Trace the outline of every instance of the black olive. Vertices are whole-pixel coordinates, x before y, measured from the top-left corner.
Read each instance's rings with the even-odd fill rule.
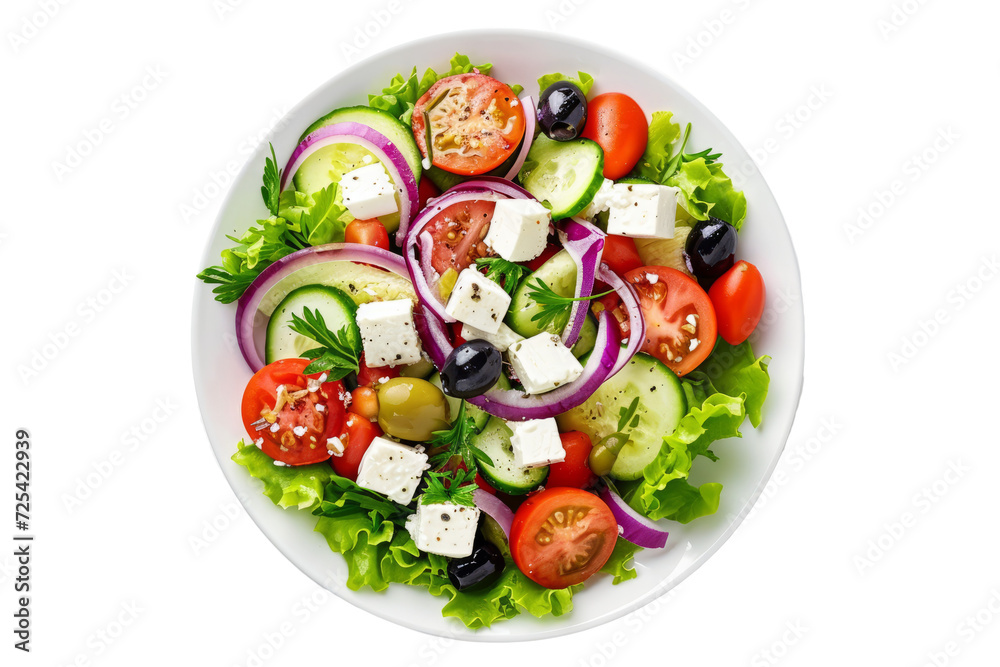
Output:
[[[496,347],[484,340],[476,339],[462,344],[455,348],[446,360],[441,370],[442,387],[445,394],[459,398],[468,398],[481,395],[490,389],[498,381],[502,368],[502,355]]]
[[[447,574],[450,581],[457,590],[467,590],[478,587],[485,588],[497,581],[502,574],[505,567],[505,561],[499,549],[492,543],[477,538],[471,556],[459,559],[453,559],[448,563]]]
[[[577,138],[583,130],[587,119],[587,99],[581,89],[574,84],[566,81],[560,81],[549,86],[541,94],[537,111],[537,119],[542,130],[549,138],[559,141],[567,141]]]
[[[698,222],[693,228],[686,239],[684,255],[686,264],[704,289],[709,289],[714,282],[734,265],[738,233],[732,225],[722,220],[710,217],[707,221]]]

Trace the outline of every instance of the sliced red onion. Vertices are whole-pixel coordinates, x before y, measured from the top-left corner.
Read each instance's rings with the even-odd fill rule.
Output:
[[[511,527],[514,517],[513,511],[501,500],[495,496],[478,487],[473,493],[474,504],[484,513],[493,518],[503,531],[505,535],[509,539]]]
[[[429,307],[436,316],[446,322],[452,322],[456,320],[445,312],[445,303],[440,294],[438,283],[440,277],[431,265],[430,258],[434,242],[424,229],[441,211],[457,203],[480,200],[496,201],[513,198],[531,198],[530,194],[506,180],[489,178],[483,178],[456,186],[429,202],[413,222],[404,243],[403,256],[412,281],[422,303]],[[420,259],[416,258],[419,250]]]
[[[483,395],[465,400],[493,415],[509,421],[519,421],[548,418],[560,414],[585,402],[609,376],[621,352],[618,342],[617,328],[611,315],[603,311],[599,316],[598,330],[594,348],[582,373],[575,381],[543,394],[529,395],[515,389],[507,390],[495,388]],[[453,349],[445,324],[424,304],[415,320],[426,351],[436,366],[440,369]]]
[[[282,175],[281,186],[283,191],[288,182],[304,162],[319,149],[333,144],[348,143],[360,145],[377,156],[400,192],[400,225],[395,237],[398,246],[405,237],[408,227],[416,212],[419,200],[417,182],[412,170],[402,153],[387,137],[367,126],[359,123],[345,122],[322,127],[306,136],[293,152]]]
[[[624,281],[602,262],[598,271],[598,278],[613,288],[621,299],[629,315],[630,327],[630,336],[626,347],[619,356],[617,362],[608,377],[611,377],[618,373],[632,358],[641,347],[645,339],[645,325],[638,296],[633,287]]]
[[[625,501],[607,486],[603,486],[598,494],[610,508],[618,523],[621,537],[638,546],[648,548],[663,548],[666,544],[669,533],[651,520],[632,509]]]
[[[299,270],[320,263],[347,261],[371,265],[409,279],[406,267],[400,257],[388,251],[372,246],[349,243],[339,244],[330,244],[302,249],[271,264],[255,279],[239,300],[236,316],[237,340],[241,351],[250,368],[255,372],[265,365],[255,340],[256,321],[258,310],[267,293],[278,283]]]
[[[601,259],[605,234],[590,223],[578,218],[571,218],[560,221],[557,232],[563,247],[577,265],[575,297],[579,298],[588,297],[593,293],[594,282]],[[577,341],[589,309],[590,301],[574,301],[572,306],[568,323],[562,334],[562,341],[570,349]]]
[[[536,109],[533,100],[529,95],[519,98],[525,114],[525,119],[526,123],[524,137],[518,156],[513,166],[507,173],[504,178],[512,180],[518,175],[525,161],[533,141],[536,123]]]

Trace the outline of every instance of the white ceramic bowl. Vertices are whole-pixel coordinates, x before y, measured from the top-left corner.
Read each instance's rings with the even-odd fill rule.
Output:
[[[244,434],[237,405],[251,373],[238,351],[234,331],[235,304],[224,306],[214,301],[209,289],[199,283],[195,293],[193,320],[193,365],[199,404],[211,445],[225,475],[252,518],[278,549],[306,574],[356,606],[393,622],[429,633],[486,641],[524,640],[556,636],[597,626],[641,607],[671,589],[706,561],[736,529],[766,484],[780,456],[792,424],[803,382],[803,321],[799,272],[791,241],[775,199],[755,168],[738,177],[749,203],[749,214],[741,235],[738,255],[757,264],[767,283],[769,304],[754,351],[772,356],[771,385],[761,429],[753,430],[746,422],[743,438],[716,443],[717,464],[702,458],[695,467],[692,482],[720,481],[725,485],[719,513],[684,526],[673,523],[667,549],[642,551],[637,558],[638,578],[613,587],[609,576],[595,575],[574,598],[574,611],[560,618],[536,619],[527,614],[478,631],[468,631],[457,620],[440,617],[444,600],[428,594],[424,589],[398,585],[383,593],[353,592],[345,588],[346,569],[341,556],[330,551],[321,535],[312,531],[316,520],[309,513],[279,509],[261,494],[261,484],[229,459]],[[593,94],[616,90],[633,96],[645,111],[672,110],[680,123],[693,122],[690,146],[720,150],[730,175],[753,163],[747,152],[713,114],[669,78],[625,56],[561,36],[519,31],[480,31],[426,38],[374,55],[328,81],[293,109],[270,137],[282,165],[306,125],[336,107],[366,103],[367,93],[379,91],[397,72],[432,66],[440,72],[455,51],[469,55],[473,62],[493,62],[496,78],[524,85],[528,93],[537,95],[535,80],[544,73],[587,71],[596,78]],[[251,222],[266,215],[259,191],[267,144],[266,140],[243,167],[223,204],[201,265],[216,264],[220,250],[231,245],[225,234],[240,235]]]

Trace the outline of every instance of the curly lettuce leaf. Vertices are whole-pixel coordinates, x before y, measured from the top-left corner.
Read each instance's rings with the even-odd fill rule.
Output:
[[[686,376],[681,383],[690,408],[674,432],[664,438],[662,447],[656,458],[645,467],[641,482],[630,491],[629,502],[634,508],[655,520],[666,518],[684,523],[717,512],[723,485],[711,482],[695,487],[688,480],[692,465],[698,456],[717,460],[710,447],[714,441],[732,437],[741,437],[740,427],[749,413],[754,427],[760,424],[762,406],[768,389],[767,357],[756,358],[748,342],[732,347],[720,340],[709,359],[697,371]]]
[[[687,162],[682,162],[677,172],[666,180],[665,184],[677,187],[681,190],[687,201],[686,209],[690,215],[700,220],[707,220],[709,215],[729,222],[739,231],[746,217],[747,211],[747,202],[743,192],[735,190],[731,180],[723,171],[721,163],[707,163],[703,157]]]
[[[566,81],[574,84],[579,87],[585,96],[589,93],[594,83],[594,78],[589,74],[578,70],[577,77],[562,74],[558,72],[544,75],[537,80],[540,93],[544,91],[552,84],[562,81]]]
[[[634,555],[643,549],[623,538],[618,537],[615,547],[609,559],[599,571],[613,576],[613,585],[638,577],[634,564]]]
[[[417,101],[425,93],[441,78],[469,72],[477,68],[480,73],[488,75],[493,67],[490,63],[474,65],[467,56],[456,53],[450,62],[450,69],[441,75],[429,67],[421,77],[417,77],[417,70],[415,66],[409,76],[398,74],[393,78],[389,85],[382,90],[381,94],[369,95],[369,106],[389,112],[408,125],[411,121],[413,110]]]
[[[669,175],[665,173],[673,155],[673,145],[680,137],[680,126],[672,120],[673,112],[661,111],[653,112],[651,121],[649,125],[647,145],[643,155],[636,167],[632,175],[660,183]]]
[[[263,493],[281,508],[311,509],[319,505],[323,497],[324,487],[335,474],[329,464],[317,464],[305,466],[277,466],[271,458],[255,446],[241,441],[238,445],[238,451],[233,455],[232,460],[247,469],[251,476],[262,481],[264,485]]]

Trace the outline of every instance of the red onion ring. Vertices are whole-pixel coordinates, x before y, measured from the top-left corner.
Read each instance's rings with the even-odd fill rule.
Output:
[[[634,288],[623,280],[605,264],[601,263],[598,273],[598,278],[613,288],[621,299],[629,315],[630,327],[630,337],[628,342],[609,376],[611,377],[618,373],[632,358],[641,347],[645,339],[645,324],[642,314],[639,298]]]
[[[476,506],[483,512],[495,520],[509,540],[510,532],[514,516],[513,512],[502,500],[478,487],[473,493],[473,499]]]
[[[536,127],[536,108],[533,99],[529,96],[524,96],[519,98],[525,114],[525,129],[524,138],[517,159],[512,167],[507,173],[504,178],[512,180],[518,175],[525,161],[533,141]]]
[[[397,246],[406,236],[407,229],[416,211],[419,200],[417,182],[412,170],[400,150],[384,135],[363,124],[351,122],[344,122],[322,127],[307,135],[299,144],[293,152],[282,175],[280,188],[285,189],[289,181],[302,164],[307,159],[316,151],[326,146],[339,143],[353,143],[361,146],[378,156],[400,193],[400,224],[396,234]]]
[[[607,486],[603,486],[598,494],[611,510],[619,525],[621,537],[638,546],[649,548],[663,548],[666,544],[669,533],[651,520],[632,509],[625,501]]]
[[[575,297],[579,298],[588,297],[593,293],[594,282],[601,259],[605,234],[590,223],[578,218],[570,218],[561,221],[556,229],[563,247],[577,265]],[[572,305],[568,322],[562,333],[562,341],[570,349],[577,341],[588,312],[589,301],[575,301]]]
[[[405,264],[400,257],[388,251],[372,246],[349,243],[310,247],[300,250],[274,262],[262,271],[239,299],[236,317],[237,341],[244,358],[254,372],[266,365],[256,346],[254,334],[258,308],[269,291],[282,280],[302,269],[316,264],[339,261],[347,261],[371,265],[409,279]]]

